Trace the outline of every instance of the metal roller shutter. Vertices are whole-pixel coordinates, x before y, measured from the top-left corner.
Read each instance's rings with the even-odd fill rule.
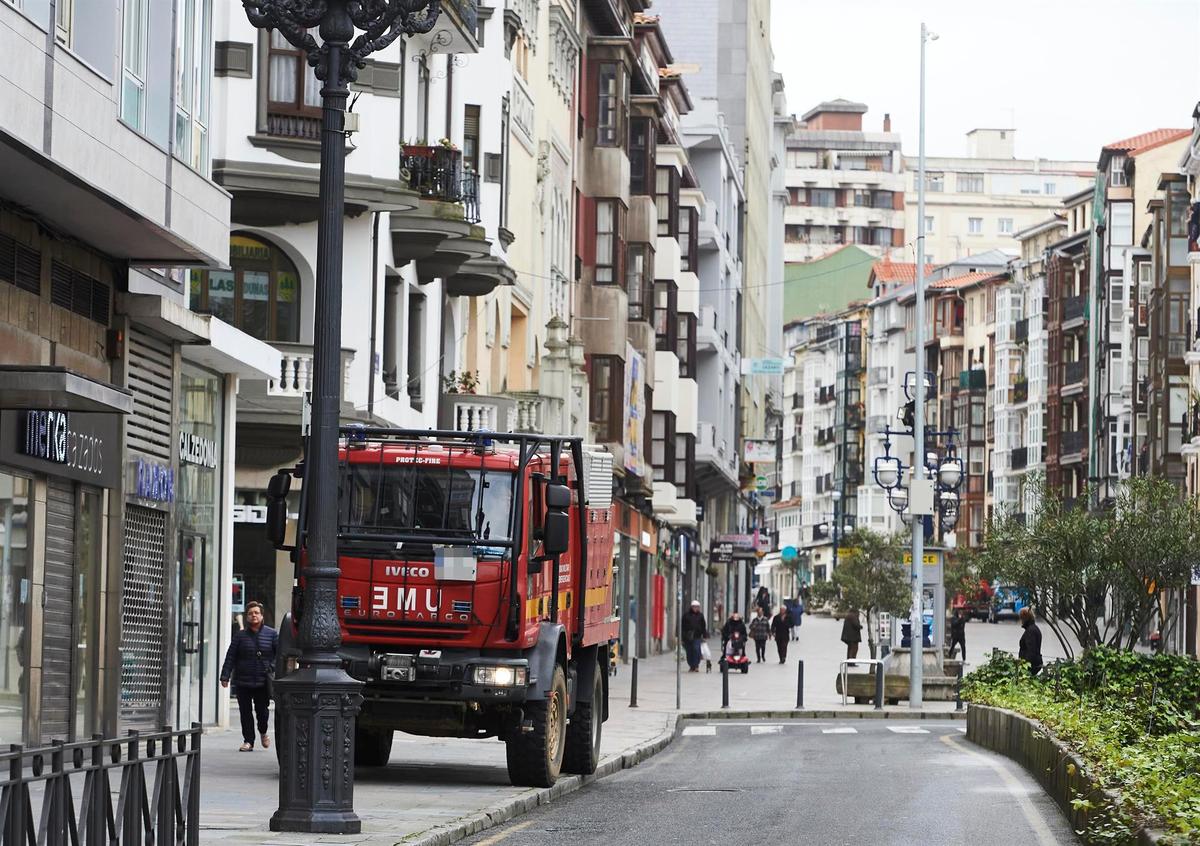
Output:
[[[165,551],[166,513],[129,503],[125,517],[122,623],[121,712],[124,721],[155,723],[159,720],[165,694],[164,637],[165,633]]]
[[[75,516],[76,505],[74,485],[68,481],[50,479],[47,490],[43,620],[41,699],[41,733],[43,741],[68,738],[70,728],[71,698],[74,657],[74,592]]]
[[[129,338],[129,358],[128,387],[133,393],[135,411],[126,419],[128,452],[139,453],[169,466],[172,460],[173,354],[170,344],[134,331]]]

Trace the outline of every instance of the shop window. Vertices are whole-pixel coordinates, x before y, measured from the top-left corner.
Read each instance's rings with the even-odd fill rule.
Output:
[[[623,419],[623,411],[621,400],[623,392],[624,372],[623,362],[619,357],[606,355],[595,355],[590,358],[591,370],[589,377],[589,421],[598,428],[597,438],[601,442],[615,442],[621,440],[620,431]]]
[[[31,480],[26,477],[0,471],[0,524],[6,529],[0,536],[0,619],[0,691],[6,706],[0,710],[0,738],[7,742],[20,742],[23,736],[25,694],[28,688],[29,648],[28,626],[31,597],[30,553],[34,545],[33,527],[30,523]]]
[[[302,52],[293,47],[277,29],[269,32],[269,56],[267,90],[268,109],[267,130],[270,135],[319,140],[322,114],[321,105],[320,84]]]
[[[255,337],[266,341],[297,342],[299,338],[300,282],[296,267],[284,253],[268,242],[243,234],[234,234],[230,240],[230,270],[192,270],[190,282],[191,308],[196,311],[211,314]]]

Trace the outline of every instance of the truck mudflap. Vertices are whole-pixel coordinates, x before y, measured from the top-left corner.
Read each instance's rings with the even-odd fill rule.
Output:
[[[529,654],[530,682],[526,697],[530,701],[540,701],[546,699],[553,677],[555,667],[557,663],[563,664],[565,672],[566,656],[566,638],[565,627],[560,623],[542,622],[539,626],[538,639]]]

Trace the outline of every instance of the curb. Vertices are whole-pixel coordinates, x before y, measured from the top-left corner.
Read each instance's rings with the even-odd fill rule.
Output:
[[[605,777],[637,765],[665,749],[678,735],[682,718],[669,714],[666,729],[654,738],[601,761],[593,774],[585,776],[573,775],[560,778],[553,787],[532,790],[479,812],[444,825],[411,835],[397,842],[397,846],[446,846],[510,820]]]
[[[678,716],[680,720],[800,719],[892,719],[915,720],[967,720],[967,711],[914,711],[906,709],[886,708],[880,711],[872,710],[797,710],[769,711],[725,710],[683,713]]]

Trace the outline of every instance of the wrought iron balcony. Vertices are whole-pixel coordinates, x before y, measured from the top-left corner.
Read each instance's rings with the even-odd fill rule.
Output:
[[[479,198],[479,174],[464,167],[461,151],[449,147],[437,146],[405,145],[401,159],[402,174],[407,179],[408,185],[422,197],[434,201],[461,204],[463,208],[463,219],[469,223],[478,223],[480,219]]]
[[[1081,360],[1080,361],[1068,362],[1064,364],[1064,372],[1063,385],[1071,385],[1083,382],[1085,374],[1085,362]]]
[[[1086,295],[1079,295],[1065,299],[1063,306],[1063,322],[1084,318],[1087,304],[1087,299]]]
[[[1063,432],[1061,436],[1060,450],[1060,454],[1064,456],[1082,453],[1087,444],[1087,430],[1073,431]]]

